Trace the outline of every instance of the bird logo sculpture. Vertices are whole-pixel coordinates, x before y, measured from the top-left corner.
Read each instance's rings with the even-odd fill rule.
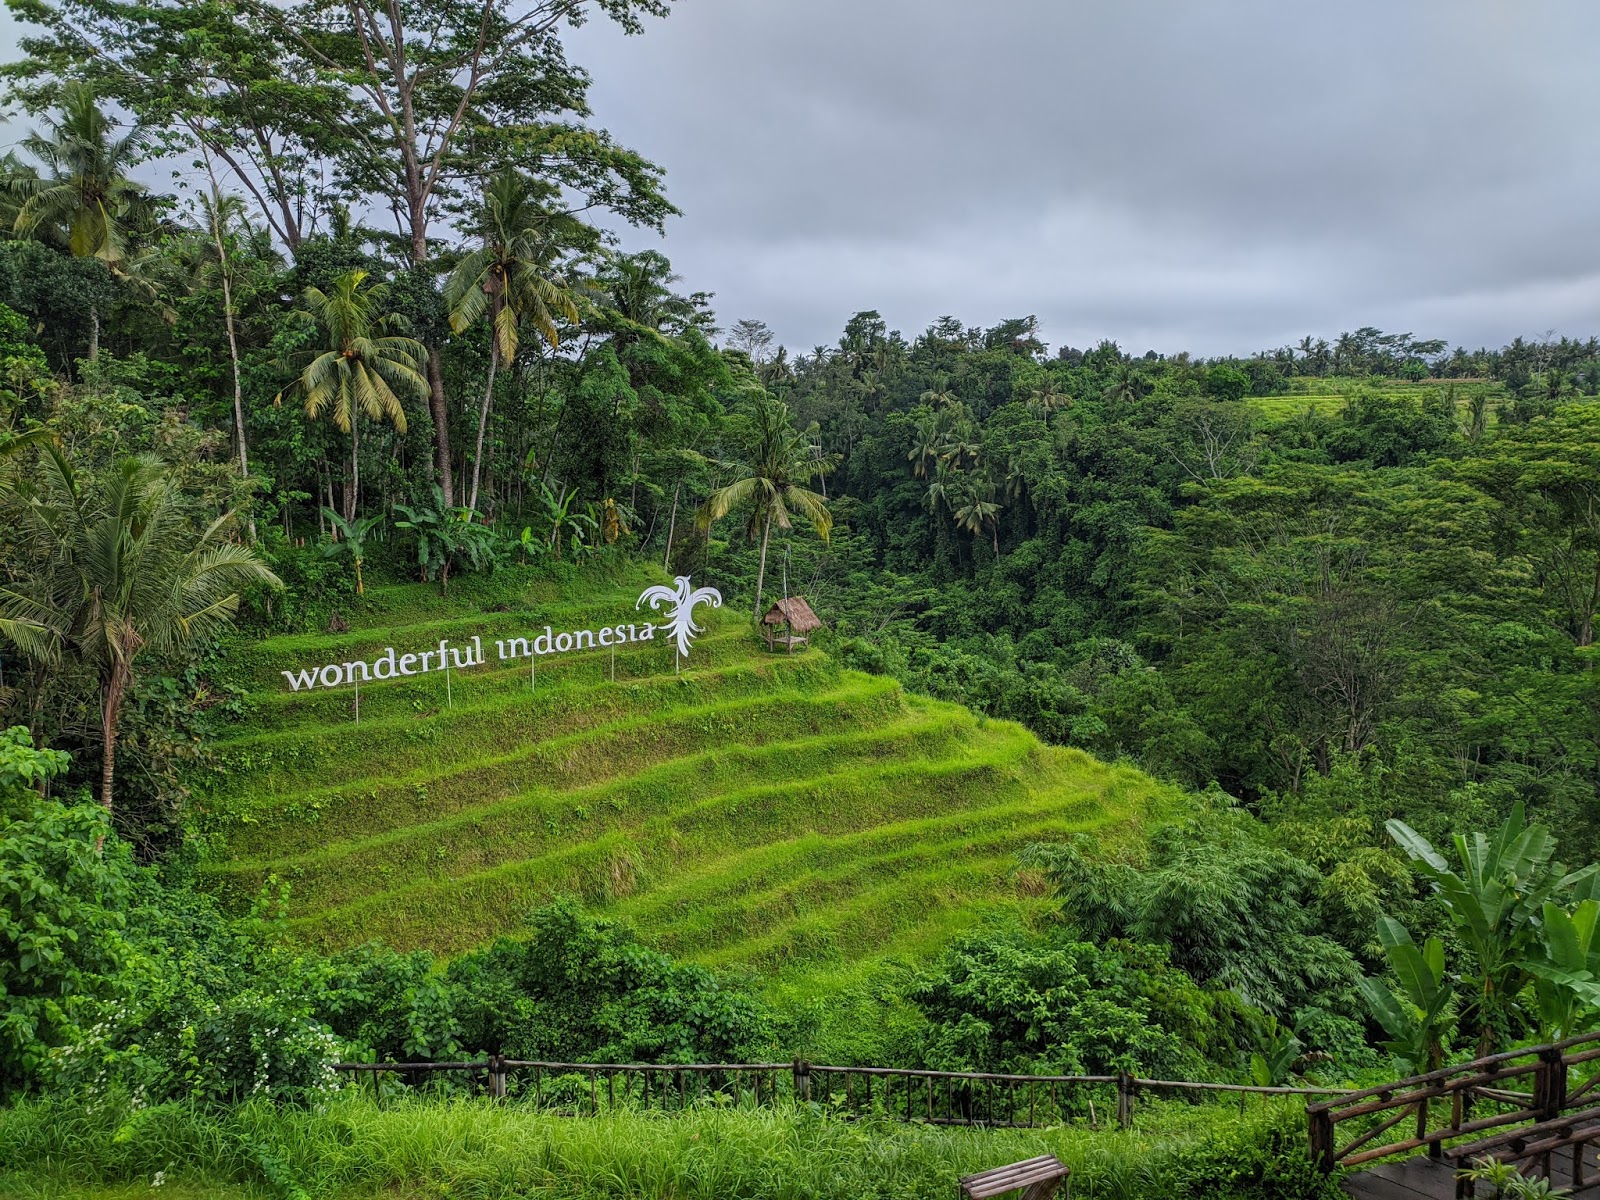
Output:
[[[694,606],[705,601],[715,608],[722,606],[722,598],[718,590],[708,587],[692,589],[690,577],[677,577],[674,587],[659,585],[648,588],[641,594],[636,604],[636,609],[648,602],[652,609],[659,611],[663,603],[672,605],[665,623],[669,636],[676,639],[678,655],[688,657],[692,637],[703,630],[693,620]]]

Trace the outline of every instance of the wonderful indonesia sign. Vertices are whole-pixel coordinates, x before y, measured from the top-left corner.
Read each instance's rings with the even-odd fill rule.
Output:
[[[662,639],[675,641],[675,655],[687,658],[694,635],[704,631],[693,620],[693,609],[702,602],[719,608],[723,601],[718,590],[707,587],[693,589],[689,577],[678,577],[672,587],[658,585],[646,589],[637,599],[636,610],[648,604],[656,612],[667,606],[666,619],[660,622],[625,623],[557,633],[548,625],[531,636],[496,639],[492,644],[496,658],[503,663],[586,649],[615,647]],[[280,672],[293,692],[415,676],[442,670],[459,670],[482,665],[487,659],[480,635],[474,635],[466,645],[453,645],[446,639],[427,649],[401,652],[389,646],[374,658]]]

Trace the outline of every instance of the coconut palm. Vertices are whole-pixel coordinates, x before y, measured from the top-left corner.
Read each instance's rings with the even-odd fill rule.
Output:
[[[244,416],[244,400],[238,322],[242,296],[248,297],[263,291],[282,262],[266,231],[249,225],[242,199],[222,192],[213,175],[212,191],[202,199],[208,234],[205,246],[190,257],[190,288],[217,287],[221,293],[225,331],[230,357],[237,456],[242,477],[249,477],[249,461]]]
[[[804,486],[812,479],[831,470],[837,462],[837,456],[818,457],[814,451],[814,433],[795,430],[787,406],[769,398],[756,407],[754,435],[747,459],[725,465],[735,472],[735,481],[715,491],[699,511],[698,522],[703,531],[735,509],[748,507],[747,535],[754,541],[758,535],[761,544],[754,615],[760,618],[768,547],[773,527],[791,529],[795,513],[808,520],[825,542],[833,525],[826,498]]]
[[[1047,422],[1051,414],[1063,408],[1071,407],[1073,403],[1072,397],[1057,390],[1052,382],[1032,390],[1029,395],[1028,408],[1043,421]]]
[[[947,462],[940,460],[935,462],[925,497],[925,502],[930,513],[936,513],[941,506],[949,508],[955,491],[958,473],[950,468]]]
[[[571,293],[552,268],[565,247],[582,238],[585,228],[571,216],[551,211],[542,203],[551,188],[508,167],[493,177],[486,188],[475,231],[482,244],[460,261],[446,282],[445,293],[452,329],[459,334],[486,315],[491,325],[491,349],[487,383],[481,405],[467,508],[477,508],[486,428],[498,366],[514,362],[518,350],[520,325],[525,321],[553,348],[559,344],[558,319],[574,323],[579,315]]]
[[[63,89],[60,114],[47,121],[45,132],[35,131],[21,141],[22,148],[38,162],[42,170],[25,169],[8,171],[6,189],[16,207],[13,232],[53,244],[76,257],[92,257],[104,262],[113,273],[125,275],[134,233],[154,222],[155,207],[146,187],[128,176],[139,155],[138,126],[119,138],[88,87],[74,82]],[[97,358],[100,313],[91,304],[88,359]]]
[[[647,250],[634,254],[619,254],[611,256],[594,281],[601,301],[629,322],[649,329],[660,330],[693,323],[697,315],[694,300],[677,295],[671,287],[682,278],[672,271],[670,261],[658,251]]]
[[[926,475],[930,466],[939,461],[943,448],[943,432],[937,417],[929,416],[917,422],[914,428],[913,444],[906,457],[912,463],[914,476],[920,479]]]
[[[994,499],[994,486],[986,481],[980,485],[969,485],[959,497],[960,503],[953,514],[958,526],[975,538],[980,537],[986,527],[992,534],[994,551],[998,556],[998,514],[1003,506]]]
[[[95,673],[99,684],[103,741],[100,801],[111,812],[120,709],[136,680],[140,657],[173,651],[228,624],[238,609],[240,587],[253,583],[281,584],[251,550],[230,539],[235,514],[227,513],[201,528],[195,524],[175,473],[151,455],[125,459],[100,479],[81,480],[54,445],[46,443],[37,467],[9,505],[29,563],[38,568],[26,582],[0,591],[0,631],[25,653],[49,666],[69,654]]]
[[[429,393],[425,375],[426,347],[409,337],[378,334],[394,320],[382,311],[388,293],[382,284],[364,287],[369,272],[356,269],[336,278],[327,292],[311,286],[304,292],[304,303],[323,331],[326,349],[309,360],[291,387],[304,392],[306,413],[314,420],[326,410],[337,427],[351,436],[350,474],[343,505],[344,520],[354,521],[359,492],[359,419],[387,420],[402,434],[406,429],[403,395],[425,402]]]

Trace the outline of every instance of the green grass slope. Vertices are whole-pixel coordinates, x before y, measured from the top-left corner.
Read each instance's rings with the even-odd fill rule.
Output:
[[[1413,380],[1342,376],[1307,377],[1301,376],[1288,380],[1289,390],[1284,394],[1248,398],[1247,402],[1272,423],[1292,421],[1308,410],[1330,419],[1339,419],[1352,395],[1369,390],[1391,399],[1406,400],[1420,407],[1431,398],[1446,394],[1455,398],[1462,420],[1466,420],[1468,407],[1474,398],[1481,395],[1487,398],[1491,422],[1500,409],[1511,401],[1506,385],[1497,381],[1437,379]]]
[[[237,908],[274,878],[290,886],[290,925],[310,943],[335,948],[374,939],[450,953],[516,929],[531,906],[565,893],[632,921],[649,940],[682,957],[779,974],[805,964],[842,966],[923,955],[994,913],[1027,909],[1040,902],[1013,862],[1025,843],[1091,831],[1111,840],[1130,836],[1169,795],[1145,775],[1041,743],[1023,728],[908,694],[893,681],[841,669],[823,650],[771,655],[739,612],[696,610],[706,629],[678,674],[665,641],[541,658],[531,679],[527,660],[499,664],[493,640],[551,627],[558,631],[640,620],[633,600],[656,576],[640,568],[604,579],[495,585],[493,605],[416,586],[376,589],[341,634],[269,638],[230,656],[230,671],[251,688],[244,718],[219,743],[198,797],[211,847],[209,882]],[[489,663],[445,678],[442,674],[362,686],[359,727],[350,689],[291,694],[278,671],[375,656],[382,648],[417,649],[481,636]]]

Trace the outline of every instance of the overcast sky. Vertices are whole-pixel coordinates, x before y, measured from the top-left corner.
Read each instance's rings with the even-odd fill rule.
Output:
[[[637,231],[624,236],[630,249],[660,244],[691,290],[712,290],[721,322],[760,317],[795,349],[834,342],[851,312],[873,307],[910,336],[946,312],[978,325],[1036,313],[1052,347],[1115,338],[1127,349],[1242,353],[1369,324],[1474,346],[1555,333],[1600,334],[1600,136],[1593,65],[1600,52],[1600,4],[1586,0],[677,0],[673,14],[630,39],[602,20],[569,35],[570,55],[591,70],[596,122],[666,168],[669,195],[685,214],[670,221],[664,243]],[[10,50],[16,25],[0,14],[0,49]]]
[[[1500,345],[1517,335],[1600,333],[1600,138],[1593,65],[1600,50],[1600,5],[1590,0],[894,0],[680,0],[671,16],[631,39],[598,21],[568,38],[572,56],[593,72],[596,121],[666,168],[669,194],[685,215],[670,222],[664,246],[688,287],[714,291],[721,322],[759,316],[794,348],[835,341],[850,312],[873,307],[910,335],[944,312],[980,324],[1036,313],[1052,346],[1115,338],[1130,350],[1243,352],[1369,324],[1473,345]]]

